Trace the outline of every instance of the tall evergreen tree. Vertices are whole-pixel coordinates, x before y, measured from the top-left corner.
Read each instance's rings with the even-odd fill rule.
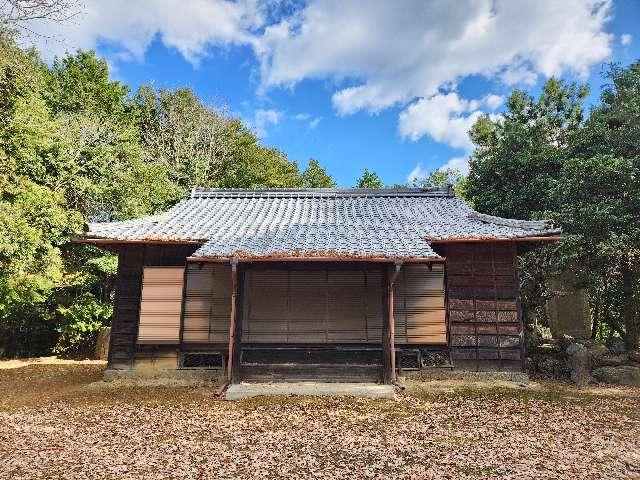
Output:
[[[356,184],[356,188],[377,189],[384,188],[384,184],[376,173],[372,172],[365,168],[361,177],[357,180]]]
[[[307,167],[302,174],[302,186],[306,188],[332,188],[336,187],[336,181],[327,173],[326,169],[321,166],[318,161],[311,157]]]

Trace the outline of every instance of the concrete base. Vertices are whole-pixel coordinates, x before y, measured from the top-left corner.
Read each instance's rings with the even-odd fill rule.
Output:
[[[424,369],[413,371],[404,371],[399,376],[413,380],[454,380],[477,381],[489,381],[493,380],[500,381],[508,381],[525,384],[529,382],[528,374],[521,372],[493,371],[487,371],[477,372],[471,371],[453,370],[442,368],[422,368]]]
[[[127,380],[147,380],[151,379],[166,380],[192,381],[196,383],[202,381],[210,381],[223,382],[225,378],[223,369],[195,369],[191,370],[169,369],[146,369],[135,368],[128,370],[105,369],[103,377],[103,381],[110,381],[126,379]]]
[[[368,383],[343,383],[293,382],[291,383],[242,383],[229,386],[225,395],[225,400],[238,400],[258,396],[329,396],[333,397],[340,396],[351,396],[378,399],[395,399],[395,391],[394,386]]]

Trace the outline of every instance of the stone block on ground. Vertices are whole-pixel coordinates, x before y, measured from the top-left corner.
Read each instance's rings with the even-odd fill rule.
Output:
[[[567,349],[567,363],[571,370],[571,380],[578,386],[586,386],[593,380],[590,373],[591,367],[591,356],[589,350],[584,345],[577,343],[573,343]]]
[[[625,343],[623,339],[619,337],[611,337],[607,342],[607,346],[612,354],[616,355],[625,353],[627,351]]]
[[[592,372],[594,378],[600,382],[618,385],[636,386],[640,386],[640,367],[625,365],[620,366],[610,367],[603,367],[596,369]]]
[[[540,355],[535,357],[534,361],[536,373],[549,378],[566,378],[570,372],[565,362],[555,356],[549,355]]]
[[[550,328],[554,338],[559,338],[564,334],[580,339],[590,338],[591,332],[591,319],[587,293],[584,288],[579,288],[572,272],[565,272],[548,280],[548,286],[550,295],[545,306]]]
[[[597,362],[593,365],[594,367],[615,366],[620,366],[628,363],[629,359],[628,355],[624,354],[612,355],[614,354],[609,354],[599,358]]]
[[[384,385],[361,383],[349,383],[293,382],[291,383],[242,383],[229,386],[225,395],[225,400],[238,400],[258,396],[328,396],[332,397],[351,396],[378,399],[395,399],[395,388],[391,385]]]

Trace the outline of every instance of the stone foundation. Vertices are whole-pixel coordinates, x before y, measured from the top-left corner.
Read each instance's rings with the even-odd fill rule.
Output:
[[[454,370],[438,368],[424,368],[420,370],[403,372],[403,376],[408,379],[415,380],[454,380],[477,381],[488,381],[492,380],[503,381],[508,381],[526,384],[529,382],[528,374],[520,372],[498,371],[470,371]]]

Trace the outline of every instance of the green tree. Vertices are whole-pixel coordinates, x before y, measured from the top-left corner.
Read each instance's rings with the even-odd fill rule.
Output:
[[[570,157],[564,166],[557,189],[560,206],[558,220],[572,236],[565,242],[563,254],[573,259],[575,264],[597,276],[591,283],[593,289],[601,293],[596,299],[595,313],[607,311],[606,322],[614,331],[624,330],[628,349],[638,348],[640,341],[640,213],[640,60],[625,68],[613,64],[607,75],[609,82],[602,92],[600,105],[593,109],[583,128],[572,133]],[[618,308],[611,308],[611,299],[602,287],[603,283],[615,289],[622,300]],[[596,315],[593,321],[597,329],[600,318]]]
[[[439,188],[449,186],[453,187],[454,193],[463,199],[465,195],[466,178],[458,169],[452,168],[441,168],[433,170],[424,178],[417,178],[411,179],[411,186],[415,188],[422,188],[426,189],[433,188]]]
[[[71,236],[82,228],[83,220],[130,218],[155,211],[166,206],[175,189],[160,166],[144,162],[135,121],[128,103],[127,88],[109,80],[106,63],[90,52],[80,52],[55,61],[52,67],[45,66],[32,51],[25,52],[18,48],[12,35],[2,31],[0,38],[0,146],[0,227],[3,236],[0,259],[0,331],[0,338],[7,354],[43,354],[55,339],[56,324],[66,321],[60,308],[72,307],[77,298],[89,295],[101,302],[110,302],[110,278],[90,274],[92,260],[106,256],[104,252],[68,244]]]
[[[476,145],[466,191],[476,208],[487,213],[518,218],[551,217],[563,230],[566,238],[556,245],[526,255],[521,262],[523,285],[523,306],[526,312],[536,312],[544,296],[544,284],[547,274],[569,269],[588,290],[593,313],[594,335],[606,336],[616,333],[624,336],[628,348],[638,348],[640,332],[638,298],[639,292],[640,212],[640,65],[636,63],[626,68],[612,66],[609,73],[610,84],[603,91],[600,103],[585,121],[582,104],[587,88],[551,79],[545,86],[539,98],[535,99],[517,91],[512,94],[504,118],[494,121],[482,116],[470,132]]]
[[[205,106],[192,90],[185,88],[173,90],[155,90],[148,86],[140,87],[134,98],[146,161],[160,165],[166,169],[171,182],[186,191],[195,186],[224,188],[295,187],[301,185],[301,179],[297,164],[288,160],[285,154],[279,150],[262,146],[256,136],[238,119],[229,117],[223,110],[218,110],[212,106]]]
[[[475,146],[471,159],[466,191],[469,199],[478,210],[489,214],[513,218],[528,219],[538,217],[555,206],[549,193],[560,172],[567,147],[570,133],[581,126],[584,114],[583,102],[588,92],[587,87],[568,83],[551,78],[544,86],[539,98],[535,99],[522,91],[516,90],[510,96],[507,102],[507,111],[496,121],[487,116],[480,117],[469,133]]]
[[[145,86],[132,98],[126,85],[111,79],[107,63],[92,52],[79,51],[57,59],[48,67],[34,51],[20,50],[12,34],[0,28],[0,345],[8,355],[35,355],[49,352],[55,344],[57,353],[78,355],[88,352],[97,328],[109,321],[117,257],[93,247],[69,243],[73,234],[81,230],[83,222],[119,220],[160,212],[186,195],[191,186],[232,187],[300,187],[303,179],[296,163],[288,160],[284,152],[263,146],[239,119],[227,116],[224,111],[206,106],[190,89],[154,90]]]
[[[336,187],[336,181],[327,173],[326,169],[321,166],[317,160],[311,158],[307,167],[302,174],[302,186],[306,188],[332,188]]]
[[[365,169],[361,177],[357,180],[356,184],[356,188],[375,189],[379,189],[384,188],[384,184],[376,173],[372,172],[365,168]]]
[[[558,250],[561,262],[588,280],[595,305],[594,312],[595,332],[599,327],[601,313],[606,307],[608,325],[612,330],[624,334],[628,349],[637,349],[640,335],[637,298],[638,280],[638,271],[640,264],[640,157],[632,158],[616,157],[612,155],[596,155],[586,158],[571,158],[565,161],[554,193],[560,206],[554,214],[557,223],[562,226],[567,235]],[[621,284],[622,311],[611,309],[610,299],[597,297],[597,291],[602,290],[601,283],[608,285]]]

